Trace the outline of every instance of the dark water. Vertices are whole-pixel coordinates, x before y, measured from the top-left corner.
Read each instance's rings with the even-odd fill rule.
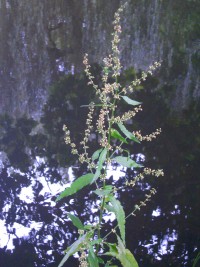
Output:
[[[39,118],[44,104],[47,98],[49,85],[56,80],[61,73],[77,72],[83,69],[82,60],[84,53],[88,52],[91,63],[101,63],[103,58],[111,52],[111,34],[113,30],[112,24],[114,12],[124,0],[42,0],[28,1],[0,0],[0,114],[6,112],[15,117],[25,116]],[[120,46],[122,65],[126,68],[133,66],[136,70],[145,69],[156,60],[162,60],[162,71],[160,75],[162,79],[161,87],[169,83],[166,95],[173,109],[179,110],[188,107],[188,102],[200,97],[200,79],[199,75],[200,65],[200,43],[199,16],[200,4],[199,0],[170,0],[166,1],[160,0],[129,0],[128,8],[124,11],[122,19],[122,27],[123,31]]]
[[[82,221],[93,221],[95,214],[95,201],[86,188],[72,199],[68,198],[55,204],[56,196],[74,177],[78,177],[86,172],[85,166],[79,166],[64,143],[62,127],[66,123],[71,130],[74,141],[79,144],[84,130],[87,110],[79,107],[94,99],[94,94],[87,84],[82,73],[82,54],[87,51],[92,62],[99,62],[110,50],[110,37],[112,16],[121,1],[96,1],[84,0],[80,2],[70,0],[18,1],[0,0],[0,107],[0,112],[6,114],[0,116],[0,267],[14,266],[19,267],[57,267],[61,259],[63,250],[77,238],[78,234],[67,217],[67,212],[75,210]],[[132,97],[143,102],[143,110],[130,125],[130,129],[141,129],[143,133],[147,134],[161,127],[162,133],[155,142],[130,147],[132,155],[145,155],[144,165],[154,168],[164,168],[165,176],[161,178],[148,178],[134,188],[120,193],[119,197],[128,215],[136,203],[142,200],[150,185],[156,188],[158,192],[147,206],[126,222],[127,246],[134,254],[140,267],[191,266],[200,248],[200,184],[199,180],[200,166],[200,154],[199,53],[199,26],[198,1],[130,1],[130,7],[126,10],[122,23],[125,30],[121,46],[123,67],[128,68],[133,65],[136,70],[145,68],[156,59],[163,59],[163,66],[158,76],[147,80],[143,86],[145,88]],[[121,77],[122,83],[134,77],[134,70],[130,69]],[[125,174],[118,181],[112,176],[109,181],[120,187]],[[65,266],[78,267],[77,260],[72,258]],[[91,154],[98,146],[94,138],[91,144]],[[94,64],[93,69],[95,74],[99,75],[100,66]],[[133,171],[126,171],[126,178],[131,179]],[[115,222],[108,221],[107,232]],[[75,71],[78,75],[65,76]],[[91,208],[94,214],[91,218]],[[126,109],[121,105],[120,110]]]
[[[57,266],[62,257],[62,252],[71,242],[77,238],[77,232],[67,218],[66,212],[73,211],[84,221],[92,222],[95,215],[95,200],[93,195],[88,195],[88,189],[85,189],[71,199],[67,198],[55,204],[56,193],[62,190],[62,184],[66,184],[74,177],[78,177],[86,172],[85,166],[79,166],[64,143],[62,127],[65,122],[71,130],[74,141],[79,145],[85,125],[86,110],[79,107],[83,104],[87,104],[94,97],[91,90],[87,85],[83,75],[75,76],[63,76],[51,89],[51,93],[40,122],[25,118],[15,120],[7,116],[1,116],[0,141],[1,158],[0,193],[0,226],[1,230],[0,241],[0,267],[14,266],[18,267],[37,266]],[[165,176],[161,178],[153,178],[149,177],[135,187],[119,194],[120,199],[127,214],[132,210],[135,204],[142,200],[150,185],[156,188],[158,192],[153,198],[151,202],[126,223],[126,232],[127,246],[134,254],[140,266],[192,266],[192,262],[199,250],[200,240],[199,207],[200,187],[199,183],[200,153],[199,147],[200,125],[199,121],[200,107],[196,102],[180,116],[170,112],[170,110],[164,103],[161,92],[156,93],[150,90],[160,80],[151,78],[144,85],[144,90],[140,91],[133,97],[143,102],[143,112],[139,113],[130,128],[141,129],[143,133],[148,133],[161,126],[163,132],[156,141],[142,145],[134,145],[130,148],[133,155],[140,153],[145,156],[145,165],[154,168],[164,168]],[[112,176],[109,181],[117,186],[121,186],[123,177],[117,180]],[[65,266],[78,266],[76,260],[72,258]],[[122,77],[122,81],[130,79],[132,74],[131,70]],[[91,144],[91,151],[98,147],[95,138]],[[132,179],[132,170],[126,172],[126,179]],[[110,228],[113,222],[109,221],[105,233]],[[97,74],[99,67],[95,66],[94,70]],[[121,111],[126,107],[120,106]],[[94,211],[91,216],[92,207]]]

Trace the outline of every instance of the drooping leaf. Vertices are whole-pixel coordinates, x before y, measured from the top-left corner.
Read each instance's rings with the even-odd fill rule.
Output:
[[[107,195],[112,191],[113,187],[110,185],[106,185],[108,186],[104,186],[106,187],[102,189],[97,189],[93,192],[96,194],[100,196],[106,196]]]
[[[89,263],[89,266],[92,267],[99,267],[99,262],[97,256],[95,254],[92,246],[90,246],[89,251],[88,259]]]
[[[87,174],[82,176],[77,179],[68,187],[62,192],[61,193],[56,199],[56,201],[58,201],[65,197],[69,196],[74,194],[84,187],[91,183],[91,182],[93,178],[94,174],[90,173]]]
[[[105,204],[105,209],[109,212],[113,212],[114,214],[114,209],[111,205]]]
[[[113,196],[108,198],[110,199],[109,200],[112,205],[114,211],[118,224],[118,225],[120,232],[121,237],[125,245],[125,213],[123,208],[119,200],[118,200]]]
[[[87,239],[88,235],[88,233],[86,233],[73,243],[67,250],[67,252],[60,263],[58,267],[62,267],[64,263],[68,260],[68,258],[79,250],[81,244]]]
[[[101,152],[99,156],[98,166],[91,182],[90,182],[91,184],[95,182],[97,180],[101,173],[101,171],[103,167],[103,163],[105,162],[107,154],[107,150],[105,147]]]
[[[140,143],[140,142],[131,132],[127,130],[125,126],[121,123],[118,123],[118,126],[122,132],[123,132],[126,137],[134,141],[135,142]]]
[[[96,181],[99,177],[100,176],[102,167],[100,169],[99,165],[98,168],[97,168],[92,181],[91,180],[91,184]]]
[[[117,259],[119,259],[123,267],[138,267],[137,261],[135,259],[132,253],[127,249],[125,247],[123,243],[119,237],[120,236],[117,236],[118,242],[118,247],[117,245],[118,252]]]
[[[121,135],[117,130],[112,128],[111,131],[111,136],[127,144],[128,144],[127,140],[123,137]]]
[[[130,105],[137,106],[135,105],[139,105],[142,103],[134,100],[133,100],[126,96],[121,96],[124,100],[124,101]]]
[[[142,165],[135,162],[135,161],[128,157],[118,156],[112,159],[113,160],[122,165],[123,167],[132,168],[132,167],[137,168],[143,167]]]
[[[109,244],[110,251],[105,253],[105,255],[111,256],[114,257],[120,261],[123,267],[139,267],[136,260],[135,259],[132,253],[127,249],[125,247],[123,243],[119,237],[117,235],[118,242],[118,246],[116,246],[116,244]]]
[[[97,150],[93,153],[92,158],[93,161],[99,158],[99,156],[102,151],[102,149],[99,149]]]
[[[104,148],[99,157],[99,163],[98,164],[102,166],[103,166],[104,161],[105,163],[107,152],[107,148]]]
[[[67,214],[68,216],[71,220],[74,226],[78,228],[78,229],[82,229],[83,231],[84,227],[84,226],[78,217],[72,214],[68,213]]]
[[[115,257],[116,257],[116,256],[118,253],[117,244],[113,243],[108,243],[107,241],[106,245],[107,244],[109,248],[109,252],[104,253],[105,255],[109,255]]]

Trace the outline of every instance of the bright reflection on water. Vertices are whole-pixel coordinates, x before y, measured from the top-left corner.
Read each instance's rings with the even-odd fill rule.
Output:
[[[65,168],[60,168],[59,172],[63,180],[65,181],[67,176],[68,183],[51,183],[47,178],[49,170],[49,166],[44,168],[42,175],[39,170],[40,166],[46,164],[46,159],[38,156],[36,158],[29,174],[23,173],[19,170],[12,167],[8,168],[8,174],[18,173],[23,176],[28,175],[31,182],[28,187],[22,187],[20,192],[18,195],[19,199],[25,204],[23,205],[34,203],[35,199],[34,191],[34,187],[38,181],[43,185],[38,195],[44,196],[44,200],[40,202],[40,205],[47,205],[53,208],[57,205],[52,199],[70,185],[75,178],[73,167]],[[5,224],[5,220],[0,220],[0,233],[1,231],[0,244],[1,248],[5,247],[9,250],[14,250],[15,248],[13,243],[14,239],[18,238],[29,239],[31,231],[35,230],[35,236],[39,241],[39,232],[44,226],[44,222],[29,221],[27,227],[15,222],[12,226],[12,233],[8,232],[8,228]],[[172,253],[175,245],[168,246],[168,242],[172,242],[177,239],[177,235],[174,229],[170,234],[170,230],[168,229],[169,232],[164,236],[160,244],[158,244],[158,239],[156,235],[152,235],[150,242],[151,243],[142,245],[147,248],[149,254],[154,254],[154,256],[157,260],[161,260],[160,256],[168,253]],[[113,166],[111,165],[108,167],[107,178],[112,177],[114,182],[117,182],[121,178],[125,177],[127,169],[119,166]],[[100,204],[100,201],[88,203],[92,212],[85,223],[98,223],[98,217],[93,216],[98,210],[97,206]],[[112,213],[107,213],[104,217],[105,222],[113,222],[116,216]],[[145,161],[145,156],[142,154],[136,154],[135,159],[141,163]],[[12,205],[11,203],[7,203],[3,209],[3,213],[9,213]],[[151,213],[153,217],[159,217],[161,213],[161,210],[159,207]],[[61,208],[65,215],[66,211],[66,207],[74,204],[75,199],[69,199],[69,204]],[[43,243],[52,242],[53,236],[49,234],[43,239]],[[148,183],[138,183],[142,190],[151,188]],[[3,153],[0,154],[2,159],[0,163],[2,169],[7,156]],[[153,252],[152,247],[155,245],[159,245],[159,255]],[[171,214],[178,214],[178,207],[176,204]],[[53,250],[46,250],[47,255],[52,256]],[[72,234],[65,234],[65,237],[71,238]],[[58,220],[70,221],[67,217],[63,220],[62,217]],[[52,223],[52,226],[59,227],[58,223]],[[61,246],[65,241],[60,241]],[[81,215],[86,216],[85,211]],[[77,215],[72,210],[72,214]],[[87,200],[85,204],[87,205]]]
[[[67,177],[68,182],[63,184],[59,182],[57,183],[48,181],[48,175],[49,167],[45,167],[42,175],[38,170],[41,165],[46,163],[45,158],[37,157],[30,173],[28,174],[21,172],[17,169],[11,168],[13,167],[8,168],[8,175],[12,176],[13,173],[17,173],[23,176],[28,175],[31,182],[29,186],[21,188],[20,192],[17,195],[24,206],[32,204],[35,200],[34,187],[38,181],[42,184],[41,190],[39,192],[39,196],[43,197],[39,204],[43,207],[45,206],[58,209],[55,202],[55,196],[59,194],[67,186],[75,179],[74,171],[72,167],[68,168],[60,168],[59,172],[64,180]],[[22,238],[21,239],[27,240],[31,238],[31,234],[34,230],[37,243],[35,250],[40,256],[40,250],[38,246],[53,242],[54,236],[50,231],[44,236],[41,244],[40,232],[41,234],[42,229],[47,229],[44,220],[36,221],[27,219],[29,220],[27,226],[15,221],[12,226],[6,225],[6,220],[0,220],[0,248],[5,248],[12,251],[15,249],[14,240]],[[172,254],[175,247],[174,242],[179,238],[176,229],[168,229],[162,238],[158,238],[156,234],[152,235],[148,242],[140,243],[140,245],[147,249],[148,253],[154,256],[158,260],[162,261],[162,256]],[[56,219],[50,223],[52,228],[59,229],[59,222],[71,224],[70,220],[66,217],[66,211],[68,211],[70,206],[76,204],[76,199],[73,198],[67,203],[58,208],[63,212],[63,216],[57,216],[52,209],[52,216]],[[98,210],[97,205],[101,204],[97,201],[93,201],[85,200],[85,206],[88,206],[92,212],[88,218],[87,212],[83,211],[80,218],[83,216],[87,216],[85,223],[97,223],[98,217],[95,215]],[[127,169],[117,166],[109,166],[108,171],[108,178],[112,176],[114,184],[115,183],[119,182],[120,178],[125,178]],[[66,240],[71,240],[73,233],[67,232],[63,232],[62,238],[57,243],[62,247]],[[155,210],[152,211],[152,218],[159,218],[163,212],[159,205]],[[2,211],[3,214],[9,214],[12,210],[12,202],[7,202]],[[50,257],[49,262],[54,262],[54,256],[53,258],[54,249],[48,248],[45,253]],[[115,217],[112,213],[108,213],[104,218],[105,221],[110,223],[114,221]],[[180,214],[180,210],[178,205],[174,205],[174,209],[170,212],[172,216],[176,216]],[[143,191],[150,187],[148,183],[138,183],[138,185]],[[145,160],[142,155],[138,155],[139,161]],[[158,254],[154,250],[154,246],[158,246]],[[3,168],[4,163],[2,160],[0,163],[1,168]],[[20,216],[17,211],[16,218],[20,220]],[[76,212],[73,213],[77,216]],[[60,229],[61,232],[64,231]]]
[[[34,203],[34,186],[38,180],[42,185],[42,189],[38,194],[44,197],[44,201],[39,204],[46,206],[47,204],[52,207],[56,207],[56,202],[52,201],[52,197],[56,196],[72,183],[75,178],[73,171],[73,167],[65,168],[60,168],[59,171],[64,181],[68,177],[68,183],[50,183],[45,176],[41,176],[40,172],[38,170],[41,165],[46,163],[45,158],[37,156],[32,168],[31,173],[35,173],[36,178],[30,176],[31,184],[27,187],[23,187],[20,192],[18,196],[21,201],[26,205],[27,204]],[[36,231],[36,235],[39,230],[44,226],[44,222],[29,221],[29,227],[25,227],[21,224],[15,222],[12,227],[13,234],[8,233],[7,229],[5,225],[5,221],[0,220],[0,230],[1,234],[0,239],[0,248],[6,247],[9,250],[13,250],[15,247],[12,241],[17,238],[28,238],[31,231],[32,230]],[[113,177],[113,181],[117,181],[121,178],[125,176],[126,168],[118,166],[114,167],[110,165],[108,168],[108,172],[107,177]],[[91,208],[92,214],[90,215],[88,223],[98,222],[98,217],[93,217],[92,213],[93,214],[97,212],[98,210],[97,206],[101,203],[98,200],[92,203]],[[113,213],[108,213],[104,218],[105,222],[112,222],[116,219]],[[14,173],[18,173],[23,176],[28,175],[25,173],[23,173],[18,170],[13,168],[9,168],[8,172],[10,176]],[[9,213],[12,205],[10,202],[3,207],[3,213]],[[53,237],[51,235],[47,235],[43,241],[45,243],[52,241]],[[144,160],[144,156],[140,154],[136,158]],[[49,169],[48,167],[44,169],[44,173],[48,173]],[[69,204],[73,204],[74,200],[73,198],[69,200]],[[51,255],[52,250],[48,250],[48,255]],[[3,161],[1,161],[0,164],[3,168]],[[72,214],[76,215],[74,211]]]

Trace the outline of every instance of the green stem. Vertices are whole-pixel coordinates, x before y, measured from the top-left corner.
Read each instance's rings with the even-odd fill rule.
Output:
[[[98,227],[98,239],[100,239],[101,235],[101,226],[103,217],[103,213],[105,205],[105,201],[106,197],[105,195],[102,199],[101,205],[100,207],[100,211]],[[108,143],[110,146],[111,140],[111,130],[113,123],[111,119],[109,119],[114,117],[114,109],[112,108],[111,111],[112,109],[111,113],[111,117],[109,118],[108,116]],[[109,157],[110,159],[110,152],[108,151],[106,159],[107,159],[107,164],[105,168],[105,172],[107,172],[108,162]],[[100,247],[99,243],[97,246],[96,254],[98,254]],[[103,181],[103,189],[105,188],[106,184],[105,178]],[[116,99],[114,99],[112,107],[113,106],[115,106],[116,102]],[[106,173],[105,174],[106,176]]]

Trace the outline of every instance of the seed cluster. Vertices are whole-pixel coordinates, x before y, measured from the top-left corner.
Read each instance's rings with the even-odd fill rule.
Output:
[[[99,100],[96,104],[92,103],[90,104],[86,122],[86,128],[84,132],[82,141],[80,143],[81,147],[79,152],[75,144],[71,141],[70,132],[65,124],[63,130],[65,135],[64,139],[66,144],[70,146],[72,154],[77,155],[80,163],[86,163],[90,172],[99,177],[104,190],[106,183],[108,166],[112,161],[114,156],[120,154],[127,154],[127,150],[124,149],[123,143],[128,140],[130,132],[124,130],[120,127],[121,132],[119,133],[115,128],[117,123],[121,123],[124,127],[126,129],[123,124],[134,117],[138,112],[142,111],[142,107],[140,105],[122,114],[114,112],[117,110],[119,101],[124,97],[129,98],[125,95],[134,91],[141,82],[146,80],[148,75],[152,75],[155,70],[160,66],[160,62],[154,62],[147,70],[142,72],[140,78],[137,78],[127,86],[124,87],[118,82],[122,67],[120,61],[120,48],[119,50],[120,35],[122,30],[120,23],[120,14],[126,6],[127,2],[119,8],[114,17],[114,29],[112,43],[112,50],[111,54],[103,59],[104,66],[102,72],[102,80],[101,85],[96,85],[94,81],[94,77],[91,72],[91,67],[88,60],[88,54],[85,54],[83,61],[85,68],[85,73],[89,81],[87,85],[92,85]],[[143,180],[145,177],[150,175],[156,177],[163,176],[164,174],[162,169],[155,170],[150,168],[144,168],[142,172],[138,174],[131,180],[126,180],[123,188],[126,186],[134,187],[137,182]],[[88,267],[88,254],[90,239],[89,237],[88,240],[83,242],[79,247],[79,267]],[[93,131],[96,135],[101,147],[99,157],[99,166],[98,163],[98,157],[90,156],[88,152],[90,137]],[[133,134],[139,141],[151,141],[157,137],[161,132],[160,128],[148,135],[142,136],[141,131],[134,131]],[[145,200],[136,205],[134,211],[129,214],[126,219],[131,215],[135,216],[135,212],[145,205],[157,191],[153,187],[148,194],[145,194]],[[99,206],[100,213],[98,226],[96,229],[100,230],[102,223],[103,211],[106,210],[106,197],[101,198],[104,199]],[[94,111],[96,107],[98,110],[96,122],[94,123]],[[113,185],[112,190],[113,194],[122,188],[118,188]],[[78,230],[80,235],[84,235],[84,230]],[[96,246],[95,251],[98,255],[99,250]],[[113,143],[111,139],[113,137],[116,139]],[[99,188],[99,184],[95,181],[97,188]],[[116,226],[111,232],[115,233]],[[98,233],[98,238],[100,238],[100,231]],[[115,135],[113,135],[113,130],[114,130]],[[131,156],[129,155],[127,159]]]
[[[159,129],[156,129],[156,131],[148,135],[142,136],[141,131],[134,131],[133,133],[138,140],[141,141],[151,141],[157,137],[161,132],[161,128],[157,128]]]
[[[156,170],[149,168],[144,168],[142,173],[140,173],[136,176],[135,176],[133,180],[128,181],[128,179],[125,183],[125,185],[128,186],[134,187],[137,182],[144,179],[146,177],[144,176],[151,175],[156,177],[163,176],[164,176],[164,173],[162,169],[158,169]]]
[[[154,195],[156,194],[156,190],[157,189],[153,188],[151,189],[150,190],[149,194],[145,194],[145,198],[146,197],[144,201],[140,201],[139,204],[135,205],[135,209],[134,210],[131,214],[131,215],[136,216],[135,212],[138,210],[140,210],[142,206],[146,206],[146,203],[149,202],[153,194]]]

